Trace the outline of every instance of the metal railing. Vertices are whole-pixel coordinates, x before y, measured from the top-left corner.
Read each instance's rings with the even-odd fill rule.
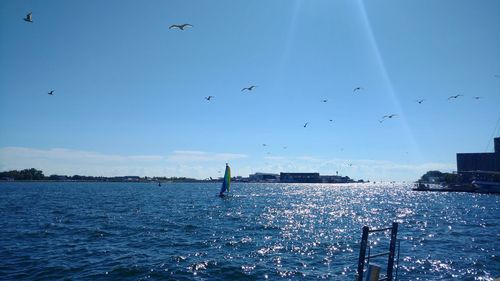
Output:
[[[371,229],[367,226],[364,226],[362,236],[359,256],[358,265],[357,276],[356,281],[363,281],[364,270],[365,266],[365,261],[369,266],[370,259],[382,256],[388,256],[386,276],[380,279],[375,280],[382,280],[393,281],[394,262],[396,247],[398,227],[398,223],[394,222],[391,227],[387,228],[375,229]],[[368,256],[366,256],[366,253],[368,245],[368,238],[370,233],[379,232],[384,232],[386,231],[391,231],[391,235],[389,247],[389,251],[375,254],[372,255],[370,252],[370,248],[368,248]],[[398,264],[399,262],[399,246],[398,248]]]

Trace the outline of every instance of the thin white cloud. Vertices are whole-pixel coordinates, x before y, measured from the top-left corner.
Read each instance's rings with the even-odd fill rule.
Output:
[[[310,156],[288,157],[276,156],[274,157],[264,157],[265,162],[257,167],[248,167],[244,170],[250,170],[252,173],[257,171],[274,172],[318,172],[323,175],[334,175],[338,173],[340,175],[346,175],[354,179],[377,180],[375,181],[386,180],[400,180],[411,181],[416,180],[427,171],[432,170],[438,170],[446,172],[450,172],[456,169],[455,163],[435,163],[431,162],[423,163],[401,163],[382,160],[352,159],[334,159]]]
[[[243,154],[221,153],[212,153],[200,151],[194,151],[176,150],[172,154],[168,156],[167,160],[173,162],[215,162],[226,161],[245,158],[249,156]]]
[[[265,156],[264,159],[269,160],[279,161],[281,160],[285,160],[288,158],[281,156]]]
[[[0,151],[0,171],[19,169],[34,168],[42,170],[46,175],[55,174],[73,175],[77,174],[95,176],[119,176],[128,175],[151,176],[179,176],[201,178],[217,175],[219,170],[214,163],[227,161],[245,158],[246,154],[222,153],[212,153],[200,151],[175,151],[170,154],[164,155],[127,155],[107,154],[95,152],[60,148],[44,149],[21,147],[2,147]]]
[[[231,153],[217,153],[192,150],[177,150],[165,155],[125,155],[109,154],[87,151],[58,148],[48,149],[40,149],[21,147],[2,147],[0,151],[0,171],[17,169],[34,168],[42,170],[46,175],[55,174],[73,175],[110,176],[136,175],[141,176],[174,176],[200,178],[215,177],[221,176],[225,161],[229,162],[233,169],[233,175],[247,176],[256,172],[278,173],[283,172],[318,172],[323,175],[346,175],[354,179],[376,180],[417,180],[421,175],[430,170],[453,171],[456,167],[454,163],[401,163],[379,160],[332,159],[312,156],[289,157],[276,155],[255,159],[245,154]]]
[[[326,159],[316,158],[318,157],[304,156],[300,156],[295,158],[298,160],[301,160],[309,162],[324,162],[325,160]]]

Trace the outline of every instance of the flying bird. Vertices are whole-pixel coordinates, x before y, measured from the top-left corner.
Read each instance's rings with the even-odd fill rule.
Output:
[[[457,95],[456,95],[448,97],[448,100],[453,99],[458,99],[456,98],[460,97],[464,95],[459,94]]]
[[[215,97],[213,96],[209,96],[204,98],[208,101],[209,101],[213,98]]]
[[[320,101],[324,103],[328,102],[328,99],[324,99],[322,100]]]
[[[383,121],[387,119],[385,118],[392,119],[393,117],[397,117],[399,115],[395,114],[392,114],[388,115],[384,115],[381,120],[379,120],[380,123],[385,122]]]
[[[283,149],[287,149],[287,146],[284,146]]]
[[[32,17],[32,12],[29,12],[24,19],[24,21],[32,23],[33,22]]]
[[[333,119],[329,119],[330,122],[333,122]]]
[[[494,75],[494,77],[499,78],[500,78],[500,75]]]
[[[419,99],[421,100],[416,100],[416,102],[420,104],[424,102],[426,100],[424,99]]]
[[[54,91],[55,90],[50,90],[52,91],[48,92],[48,95],[53,95]]]
[[[476,97],[472,97],[477,100],[482,99],[482,97],[478,96],[474,96]]]
[[[353,89],[353,93],[357,92],[355,91],[363,90],[363,88],[361,87],[357,87]]]
[[[261,145],[264,146],[264,147],[268,145],[264,143],[264,144]]]
[[[174,24],[169,27],[169,29],[173,29],[176,28],[182,30],[183,30],[187,27],[193,27],[193,25],[187,23],[185,24],[178,25]]]
[[[256,87],[258,86],[253,85],[249,87],[245,87],[240,91],[245,91],[246,90],[251,91]]]
[[[306,128],[309,123],[310,122],[306,122],[303,127]]]

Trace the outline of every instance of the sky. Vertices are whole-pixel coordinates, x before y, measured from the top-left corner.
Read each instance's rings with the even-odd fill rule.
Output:
[[[207,178],[220,176],[227,161],[236,177],[258,172],[318,172],[323,175],[346,175],[355,179],[413,181],[429,170],[456,171],[456,153],[493,151],[492,138],[500,136],[500,1],[446,0],[379,0],[251,1],[247,0],[203,1],[45,0],[2,0],[0,4],[0,171],[37,167],[46,174],[109,176],[127,175]],[[168,29],[171,24],[192,24],[186,30]],[[22,20],[31,11],[33,23]],[[251,85],[257,85],[252,91],[240,91]],[[397,113],[392,119],[382,117]]]

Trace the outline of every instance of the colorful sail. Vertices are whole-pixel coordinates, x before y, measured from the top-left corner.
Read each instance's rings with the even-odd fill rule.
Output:
[[[230,192],[230,183],[231,175],[230,168],[227,163],[226,165],[226,169],[225,170],[223,182],[220,193],[222,194],[226,191]]]

